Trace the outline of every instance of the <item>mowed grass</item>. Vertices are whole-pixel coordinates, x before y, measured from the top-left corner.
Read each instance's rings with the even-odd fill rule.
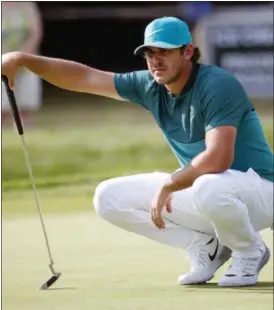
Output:
[[[209,284],[197,287],[181,287],[176,284],[177,276],[188,270],[189,266],[182,251],[156,243],[145,238],[124,231],[105,222],[90,212],[68,216],[62,215],[47,215],[46,219],[51,245],[55,260],[56,270],[63,272],[62,276],[50,290],[44,291],[39,290],[40,285],[50,277],[50,272],[47,266],[47,256],[38,218],[7,220],[3,221],[2,268],[2,300],[3,310],[73,310],[77,309],[126,310],[154,309],[161,310],[171,309],[176,310],[186,309],[197,310],[203,309],[208,310],[256,310],[260,309],[269,310],[273,309],[273,260],[265,267],[260,275],[260,282],[258,286],[251,288],[218,288],[216,282],[227,267],[227,264],[220,269],[214,279]],[[268,230],[263,233],[263,238],[272,249],[272,233]]]
[[[2,136],[2,280],[3,289],[2,302],[4,310],[31,310],[44,309],[55,310],[90,309],[107,310],[165,309],[245,310],[272,309],[273,297],[273,262],[272,259],[260,275],[260,284],[255,288],[232,289],[221,289],[216,286],[216,281],[228,265],[224,266],[210,284],[200,287],[180,287],[176,285],[177,276],[188,270],[188,264],[183,253],[179,250],[155,243],[143,237],[125,232],[101,220],[93,211],[92,199],[95,187],[102,180],[120,175],[158,170],[165,171],[172,171],[178,167],[177,161],[169,149],[159,130],[148,113],[133,105],[99,102],[103,105],[83,105],[75,98],[67,97],[62,105],[52,109],[52,105],[45,106],[37,116],[36,127],[30,128],[26,127],[25,136],[40,197],[57,269],[63,272],[62,276],[50,291],[38,291],[39,286],[50,277],[47,256],[40,223],[28,174],[20,139],[13,129],[4,130]],[[269,142],[272,146],[273,120],[265,117],[264,128]],[[266,230],[262,236],[272,250],[272,234]]]
[[[35,176],[38,186],[46,188],[72,184],[85,184],[93,181],[97,182],[103,179],[121,174],[138,172],[146,170],[150,171],[156,169],[173,169],[178,166],[175,157],[170,151],[160,131],[153,121],[149,114],[144,112],[139,107],[132,107],[126,115],[121,115],[124,109],[116,107],[119,111],[102,109],[91,114],[89,121],[79,119],[76,124],[70,125],[70,119],[62,125],[50,123],[46,128],[26,129],[25,134]],[[3,150],[2,185],[4,191],[29,188],[29,179],[26,167],[24,155],[19,138],[14,130],[5,130],[2,138]],[[76,111],[85,117],[86,111]]]

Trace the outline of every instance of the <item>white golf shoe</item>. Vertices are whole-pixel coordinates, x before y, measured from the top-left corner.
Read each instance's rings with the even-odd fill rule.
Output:
[[[212,237],[206,244],[202,239],[198,243],[194,243],[188,250],[188,254],[191,264],[191,269],[189,273],[179,276],[178,280],[178,284],[183,285],[192,285],[203,284],[209,281],[213,278],[216,271],[218,269],[230,258],[231,254],[231,250],[224,246],[220,245],[218,240],[216,237]]]
[[[268,248],[264,244],[257,250],[251,253],[239,253],[233,251],[232,256],[232,262],[224,276],[219,280],[218,285],[222,287],[250,286],[253,286],[257,284],[259,273],[264,266],[266,265],[269,260],[270,256],[270,252]]]

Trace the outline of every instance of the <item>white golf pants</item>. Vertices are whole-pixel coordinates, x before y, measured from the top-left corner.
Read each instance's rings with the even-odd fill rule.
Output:
[[[216,235],[221,243],[236,251],[243,251],[252,250],[256,245],[259,236],[257,232],[273,225],[273,183],[262,178],[250,168],[246,173],[228,169],[225,173],[203,175],[196,180],[191,188],[173,193],[171,214],[163,210],[163,214],[166,225],[165,230],[159,230],[152,222],[150,216],[150,208],[152,199],[169,174],[159,172],[120,177],[104,181],[96,188],[94,199],[94,206],[97,213],[105,220],[121,228],[147,237],[161,243],[180,248],[187,249],[189,245],[197,240],[205,234]]]

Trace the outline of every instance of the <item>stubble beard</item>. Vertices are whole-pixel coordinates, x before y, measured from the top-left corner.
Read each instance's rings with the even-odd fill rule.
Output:
[[[174,83],[178,81],[180,79],[182,72],[183,68],[181,67],[180,67],[176,74],[173,76],[163,84],[168,85],[169,85]]]

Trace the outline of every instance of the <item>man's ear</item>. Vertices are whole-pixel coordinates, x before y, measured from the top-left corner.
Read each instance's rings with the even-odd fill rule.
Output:
[[[195,49],[194,45],[191,43],[192,44],[188,44],[185,48],[184,51],[184,55],[186,60],[190,60],[192,57],[194,53],[194,49]]]

